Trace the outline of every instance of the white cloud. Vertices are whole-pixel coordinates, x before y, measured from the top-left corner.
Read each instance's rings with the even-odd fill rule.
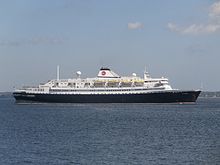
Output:
[[[216,17],[220,17],[220,0],[219,2],[215,2],[215,3],[211,5],[210,10],[209,16],[214,17],[212,16]]]
[[[132,30],[139,29],[143,28],[143,24],[139,22],[136,22],[132,23],[128,23],[128,29]]]
[[[183,34],[204,34],[213,33],[219,31],[220,31],[220,24],[193,24],[185,27],[181,27],[177,25],[172,23],[168,23],[168,28],[172,31],[173,31]]]
[[[173,23],[168,23],[168,25],[167,25],[170,30],[176,32],[183,34],[207,34],[214,33],[220,31],[220,1],[213,3],[210,7],[209,14],[209,18],[208,22],[210,23],[193,24],[186,26],[178,26],[177,24]]]

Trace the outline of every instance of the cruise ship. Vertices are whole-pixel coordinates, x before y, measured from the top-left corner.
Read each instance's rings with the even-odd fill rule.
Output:
[[[49,81],[36,87],[29,87],[27,86],[20,89],[16,89],[13,93],[13,95],[17,102],[31,102],[64,103],[195,103],[201,91],[199,90],[183,90],[173,89],[169,84],[167,78],[152,78],[146,70],[142,78],[138,76],[134,73],[129,76],[120,76],[110,69],[102,67],[99,71],[97,76],[93,78],[81,78],[81,72],[79,71],[76,72],[76,77],[71,79],[60,79],[59,76],[59,66],[57,69],[57,78]]]

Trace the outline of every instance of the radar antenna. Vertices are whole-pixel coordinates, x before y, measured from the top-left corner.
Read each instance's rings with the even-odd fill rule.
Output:
[[[81,74],[82,74],[81,71],[78,71],[76,72],[77,78],[80,78]]]

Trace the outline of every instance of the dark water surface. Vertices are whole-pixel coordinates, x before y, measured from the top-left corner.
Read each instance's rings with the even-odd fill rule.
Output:
[[[188,105],[170,104],[35,104],[19,105],[14,103],[14,99],[9,97],[7,98],[0,97],[0,164],[5,165],[13,164],[17,165],[34,164],[39,165],[54,164],[69,165],[67,164],[92,165],[101,165],[105,164],[110,165],[126,165],[130,164],[134,165],[169,164],[206,164],[214,165],[220,164],[220,98],[206,99],[199,99],[197,103]]]

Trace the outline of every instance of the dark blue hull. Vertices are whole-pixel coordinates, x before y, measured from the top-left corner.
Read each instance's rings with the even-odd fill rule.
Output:
[[[149,93],[141,94],[27,94],[23,92],[14,92],[13,94],[17,102],[46,102],[51,103],[49,102],[58,103],[192,103],[196,101],[201,91],[162,91],[160,92]]]

